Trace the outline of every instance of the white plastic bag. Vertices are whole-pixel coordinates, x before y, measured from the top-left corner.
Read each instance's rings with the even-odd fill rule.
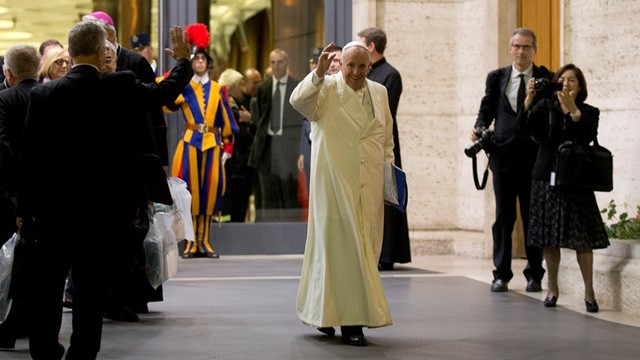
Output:
[[[191,206],[192,198],[185,181],[177,177],[169,177],[168,182],[174,204],[174,207],[177,211],[180,218],[174,226],[174,232],[178,241],[184,239],[188,241],[195,241],[195,235],[192,221]],[[182,229],[180,229],[179,223],[182,223]]]
[[[171,212],[167,213],[163,212],[158,212],[153,216],[163,234],[162,241],[163,239],[163,265],[162,282],[167,281],[177,273],[178,259],[178,250],[176,236],[173,230],[172,226],[174,223],[175,217]]]
[[[14,232],[14,235],[4,244],[0,250],[0,323],[5,321],[11,306],[11,300],[9,297],[9,293],[11,281],[11,277],[14,259],[15,247],[20,238],[18,234]]]
[[[149,229],[143,241],[145,256],[145,267],[147,278],[151,286],[155,289],[161,285],[163,281],[164,252],[163,241],[164,234],[158,223],[154,218],[155,214],[149,218]]]

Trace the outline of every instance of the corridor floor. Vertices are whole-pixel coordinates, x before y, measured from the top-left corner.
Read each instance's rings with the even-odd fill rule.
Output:
[[[177,276],[163,285],[164,301],[149,304],[150,313],[142,315],[138,323],[120,323],[104,320],[101,359],[151,360],[164,359],[223,359],[227,360],[264,359],[328,360],[333,359],[444,359],[514,360],[543,359],[582,360],[637,359],[640,353],[640,319],[616,317],[618,313],[605,309],[594,316],[571,306],[580,299],[560,299],[558,308],[548,309],[541,306],[544,293],[524,294],[524,282],[514,278],[507,293],[490,293],[488,283],[491,271],[491,261],[447,256],[414,257],[413,263],[397,265],[395,270],[381,273],[394,323],[391,327],[364,330],[370,345],[366,347],[354,347],[341,344],[339,334],[332,339],[301,323],[295,316],[295,300],[302,259],[300,255],[272,256],[223,256],[219,259],[200,259],[180,260],[180,269]],[[14,351],[0,351],[0,359],[29,359],[26,339],[20,339]],[[70,333],[71,315],[66,311],[60,341],[67,346]],[[521,261],[515,260],[514,273],[523,265]]]

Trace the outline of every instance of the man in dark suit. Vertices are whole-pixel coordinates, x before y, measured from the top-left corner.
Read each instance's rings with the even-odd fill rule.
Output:
[[[532,140],[518,129],[517,120],[517,113],[524,99],[525,85],[529,78],[551,78],[553,74],[543,67],[536,66],[532,60],[537,48],[536,35],[531,29],[519,28],[513,32],[510,42],[513,64],[493,71],[487,75],[485,94],[481,101],[480,109],[471,136],[472,141],[478,140],[478,128],[487,128],[494,122],[496,147],[491,151],[489,165],[492,172],[496,207],[496,218],[492,228],[493,238],[493,260],[495,268],[491,288],[492,292],[504,292],[508,290],[508,283],[514,276],[511,268],[512,258],[512,234],[516,218],[516,201],[519,200],[520,212],[524,228],[527,265],[523,272],[527,281],[526,292],[542,292],[541,281],[545,271],[542,266],[542,250],[537,247],[527,246],[526,241],[528,230],[528,216],[530,199],[531,175],[537,152],[537,146]]]
[[[40,59],[36,48],[30,45],[18,44],[7,49],[4,70],[6,80],[11,86],[7,89],[0,92],[0,246],[9,239],[17,231],[15,210],[17,171],[18,158],[21,147],[22,132],[27,110],[30,90],[37,85],[37,75]],[[24,333],[24,304],[18,299],[13,297],[11,309],[5,321],[0,324],[0,348],[14,348],[16,339]]]
[[[29,268],[26,302],[30,351],[33,359],[62,359],[64,347],[58,340],[62,317],[62,296],[67,272],[71,269],[74,282],[73,329],[66,359],[95,359],[100,348],[103,314],[109,281],[114,265],[129,238],[123,235],[140,210],[147,206],[148,196],[141,179],[136,172],[137,139],[144,136],[146,118],[139,116],[139,111],[124,111],[170,101],[181,92],[191,75],[188,59],[190,52],[181,28],[176,27],[171,30],[174,57],[180,60],[167,80],[152,87],[142,85],[131,72],[117,72],[102,76],[98,70],[104,63],[106,32],[96,22],[84,21],[74,25],[69,34],[69,52],[75,65],[65,77],[33,88],[26,119],[22,153],[19,165],[16,214],[27,244]],[[50,109],[63,109],[60,117],[52,121]],[[71,211],[60,211],[62,204]]]
[[[298,176],[297,162],[300,136],[303,118],[290,104],[288,100],[293,90],[300,81],[288,76],[288,55],[284,50],[276,49],[270,53],[270,62],[273,76],[267,77],[265,81],[258,86],[257,101],[258,120],[256,133],[249,157],[249,165],[257,169],[260,185],[262,209],[286,209],[299,208],[300,204],[297,196]],[[281,118],[275,115],[281,109]]]
[[[105,317],[115,321],[133,322],[138,321],[138,313],[148,313],[148,302],[163,301],[163,286],[153,289],[146,279],[144,254],[141,247],[136,246],[128,249],[123,249],[124,255],[129,258],[128,273],[115,285]],[[84,16],[82,20],[93,21],[99,21],[107,33],[107,40],[116,47],[116,71],[128,70],[133,72],[142,83],[155,84],[155,75],[148,61],[136,52],[122,47],[117,40],[117,34],[115,25],[111,16],[102,11],[96,11],[88,15]],[[155,143],[154,148],[166,170],[168,163],[167,127],[161,105],[147,108],[141,116],[146,116],[153,126],[153,136]],[[122,303],[115,299],[122,299]]]

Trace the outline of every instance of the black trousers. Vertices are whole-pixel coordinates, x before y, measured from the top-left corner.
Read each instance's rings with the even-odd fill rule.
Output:
[[[36,225],[36,230],[30,238],[26,247],[25,261],[28,266],[26,296],[27,330],[31,355],[34,360],[56,359],[62,348],[58,340],[62,319],[62,301],[66,278],[70,269],[74,283],[74,294],[72,316],[72,333],[66,359],[95,359],[100,349],[102,330],[102,324],[110,279],[113,273],[113,266],[122,250],[112,239],[122,238],[127,226],[125,211],[112,210],[108,212],[93,212],[85,216],[46,218]]]
[[[528,225],[531,187],[531,168],[527,166],[514,164],[512,168],[503,172],[493,172],[493,178],[496,212],[495,222],[492,227],[493,241],[493,260],[495,268],[493,275],[494,279],[501,279],[508,282],[512,279],[513,273],[511,268],[512,262],[512,234],[517,216],[516,211],[518,199],[520,203],[520,214],[522,219],[524,230],[525,251],[527,259],[527,265],[523,273],[526,279],[540,281],[545,271],[542,266],[543,257],[541,248],[526,245],[528,236]]]

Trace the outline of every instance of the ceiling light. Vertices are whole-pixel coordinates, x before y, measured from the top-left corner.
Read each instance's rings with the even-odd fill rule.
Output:
[[[13,31],[2,31],[4,32],[0,32],[0,40],[22,40],[31,39],[33,35],[29,32]]]
[[[4,14],[8,12],[10,10],[6,7],[2,6],[0,6],[0,14]]]
[[[0,29],[10,29],[14,27],[15,25],[14,21],[12,20],[0,20]]]

